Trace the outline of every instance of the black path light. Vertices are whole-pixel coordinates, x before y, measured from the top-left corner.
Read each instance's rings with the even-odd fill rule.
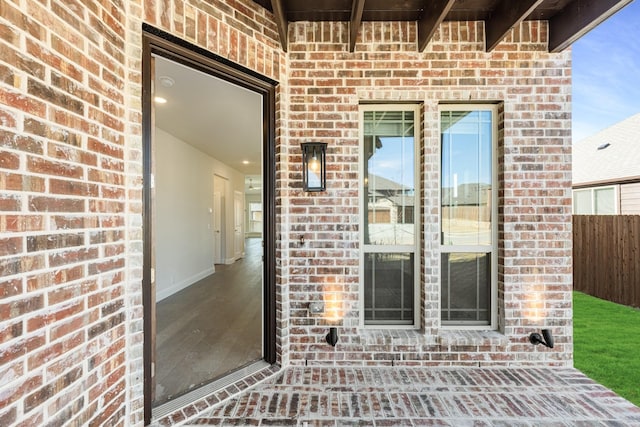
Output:
[[[327,334],[325,338],[327,343],[335,347],[338,340],[338,336],[337,327],[330,327],[329,333]]]
[[[552,334],[550,329],[542,329],[542,335],[536,332],[530,334],[529,340],[533,345],[542,344],[549,348],[554,348],[554,342]]]

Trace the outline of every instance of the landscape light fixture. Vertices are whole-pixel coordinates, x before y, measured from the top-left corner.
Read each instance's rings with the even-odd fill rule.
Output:
[[[536,332],[530,334],[529,340],[533,345],[542,344],[549,348],[554,348],[554,342],[552,334],[550,329],[542,329],[542,335]]]
[[[335,347],[336,344],[338,340],[338,336],[337,329],[336,327],[331,327],[328,334],[326,336],[326,342],[334,347]]]
[[[326,191],[326,151],[327,143],[314,142],[301,143],[303,168],[302,166],[303,182],[303,187],[304,191],[313,192]]]

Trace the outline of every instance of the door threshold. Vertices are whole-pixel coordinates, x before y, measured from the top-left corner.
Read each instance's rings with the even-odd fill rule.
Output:
[[[221,390],[228,386],[254,374],[264,369],[273,366],[263,360],[261,360],[248,365],[221,378],[175,398],[152,409],[152,422],[158,420],[216,392]]]

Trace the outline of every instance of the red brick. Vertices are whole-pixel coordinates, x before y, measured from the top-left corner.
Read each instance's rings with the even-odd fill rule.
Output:
[[[80,378],[82,374],[82,367],[76,367],[57,379],[56,381],[48,384],[26,397],[24,403],[24,408],[25,412],[28,412],[40,405],[45,401],[53,397],[58,393]]]
[[[64,286],[59,286],[49,291],[47,295],[50,304],[56,304],[76,298],[82,297],[96,291],[98,286],[95,280],[88,280],[81,283],[74,283]]]
[[[37,177],[13,173],[2,173],[0,176],[0,188],[3,189],[13,191],[38,192],[43,192],[45,188],[45,179],[41,177]]]
[[[86,183],[81,181],[77,181],[54,179],[53,178],[49,180],[50,193],[55,194],[77,196],[95,197],[99,196],[98,186],[95,184]]]
[[[43,219],[41,216],[31,215],[0,215],[0,231],[4,232],[7,231],[15,232],[22,231],[39,231],[43,230]]]
[[[0,350],[0,364],[4,365],[27,354],[36,349],[45,345],[46,341],[44,334],[26,337],[22,337],[13,341],[13,344]],[[0,397],[0,407],[4,406],[1,396]]]
[[[22,237],[8,237],[6,238],[0,238],[0,256],[15,255],[23,251],[23,241]]]
[[[98,218],[95,216],[53,216],[52,220],[55,225],[56,229],[73,229],[92,228],[96,228],[98,225]]]
[[[48,256],[50,265],[54,267],[58,267],[69,264],[94,260],[99,258],[99,249],[96,247],[82,247],[82,248],[53,253]]]
[[[5,319],[11,319],[40,309],[44,307],[44,299],[42,295],[34,295],[36,296],[31,296],[21,299],[9,302],[0,303],[0,318]]]
[[[3,408],[5,409],[0,412],[0,425],[2,425],[7,426],[12,425],[16,422],[17,418],[17,410],[15,406],[14,407],[8,408]]]
[[[0,151],[0,168],[7,169],[18,169],[20,166],[20,159],[18,155],[10,152],[4,151]]]
[[[21,202],[19,196],[5,195],[0,195],[0,211],[10,212],[11,211],[21,211]]]
[[[6,326],[4,326],[4,329],[0,330],[0,343],[3,344],[23,335],[23,321],[17,321],[10,324],[7,322]]]
[[[3,279],[0,283],[0,300],[6,298],[21,294],[23,291],[22,278],[14,278],[12,279]]]
[[[39,196],[29,197],[29,210],[35,212],[83,212],[85,208],[85,204],[84,200],[78,199],[72,199],[58,198]]]
[[[37,157],[29,156],[27,160],[27,167],[29,171],[39,174],[43,174],[66,177],[79,179],[83,177],[84,173],[83,168],[79,166],[75,166],[67,163],[53,161],[46,159]]]
[[[0,260],[0,277],[13,275],[30,271],[38,270],[44,267],[44,258],[40,255],[27,256],[23,255],[23,256]]]
[[[65,321],[57,322],[51,329],[51,339],[54,340],[58,339],[64,336],[84,329],[89,325],[96,322],[99,318],[100,315],[98,309],[93,311],[85,311],[83,315],[75,317]]]
[[[85,342],[84,336],[85,336],[84,331],[80,331],[65,338],[65,339],[48,345],[39,351],[33,352],[27,357],[27,366],[30,371],[32,371],[41,366],[57,358],[66,353],[75,349]]]
[[[88,149],[97,153],[112,157],[119,159],[124,159],[124,150],[119,146],[115,146],[106,143],[95,138],[89,138],[87,145]]]
[[[32,332],[51,324],[58,322],[83,311],[85,307],[83,301],[75,301],[73,303],[51,309],[45,314],[39,314],[32,316],[26,321],[27,325],[27,331]],[[54,338],[52,335],[51,337],[52,341]]]

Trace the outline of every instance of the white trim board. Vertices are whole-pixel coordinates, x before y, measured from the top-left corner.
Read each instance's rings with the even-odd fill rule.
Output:
[[[184,289],[198,281],[203,279],[214,273],[216,268],[212,267],[205,270],[187,278],[164,289],[156,294],[156,303]]]

